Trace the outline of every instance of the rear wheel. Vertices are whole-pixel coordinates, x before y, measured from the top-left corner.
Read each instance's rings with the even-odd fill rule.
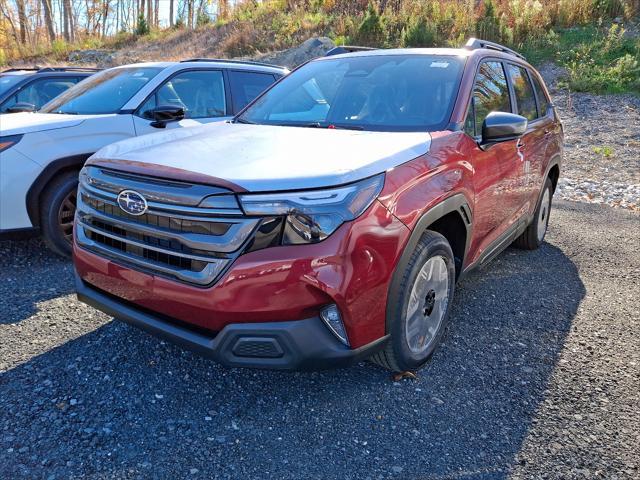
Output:
[[[45,242],[50,249],[61,256],[70,256],[73,236],[73,224],[76,207],[76,195],[79,172],[74,170],[62,174],[48,185],[41,198],[40,213],[40,226]]]
[[[553,185],[550,179],[546,179],[544,190],[538,204],[532,221],[524,232],[513,243],[516,247],[529,250],[535,250],[542,244],[547,231],[553,195]]]
[[[373,356],[371,360],[387,369],[398,372],[419,369],[428,360],[441,340],[448,318],[453,297],[455,282],[455,269],[454,258],[449,244],[443,236],[435,232],[426,231],[414,251],[408,264],[405,268],[398,292],[390,294],[388,301],[393,307],[387,310],[391,316],[388,320],[388,326],[391,337],[385,349]]]

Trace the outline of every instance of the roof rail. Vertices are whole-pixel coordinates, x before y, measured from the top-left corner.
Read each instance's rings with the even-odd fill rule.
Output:
[[[189,59],[181,60],[180,63],[197,62],[221,62],[235,64],[240,64],[260,66],[269,67],[275,68],[286,69],[287,67],[261,62],[246,60],[225,59],[215,58],[191,58]]]
[[[97,72],[102,69],[90,67],[76,67],[72,66],[68,67],[40,67],[36,66],[34,67],[19,67],[7,69],[0,72],[3,73],[21,71],[48,72],[63,72],[68,71],[93,72]]]
[[[45,67],[38,69],[38,72],[64,72],[69,71],[90,72],[97,72],[102,69],[91,67],[81,67],[69,66],[67,67]]]
[[[342,46],[337,46],[333,48],[326,52],[324,56],[326,57],[340,54],[356,52],[362,51],[377,50],[371,47],[357,46],[353,46],[341,45]]]
[[[40,70],[40,67],[23,67],[21,68],[11,68],[3,70],[0,73],[5,73],[19,71],[35,71]]]
[[[482,48],[494,50],[503,52],[509,54],[513,55],[524,60],[526,60],[523,55],[509,48],[497,43],[489,41],[479,39],[472,37],[467,42],[464,47],[465,49],[470,50],[474,50]]]

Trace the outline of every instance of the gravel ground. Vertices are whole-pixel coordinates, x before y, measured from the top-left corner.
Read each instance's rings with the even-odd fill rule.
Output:
[[[417,379],[394,383],[387,372],[365,362],[344,370],[301,374],[223,368],[118,322],[74,300],[70,264],[49,254],[38,240],[0,243],[0,479],[133,478],[537,478],[640,478],[640,316],[637,300],[640,290],[640,216],[625,210],[581,203],[557,202],[547,243],[535,253],[508,249],[487,268],[474,272],[458,288],[451,322],[444,343]]]
[[[539,69],[549,88],[565,128],[565,143],[564,162],[557,194],[560,198],[591,203],[601,203],[623,208],[640,211],[640,97],[632,95],[598,95],[572,92],[557,88],[557,81],[565,74],[561,68],[551,64],[546,64]]]

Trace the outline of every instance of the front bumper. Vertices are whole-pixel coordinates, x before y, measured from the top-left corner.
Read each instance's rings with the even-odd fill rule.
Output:
[[[213,332],[222,332],[227,325],[298,321],[318,316],[321,309],[330,304],[336,304],[340,310],[350,345],[354,349],[370,344],[385,335],[386,305],[388,286],[394,267],[411,232],[380,203],[376,201],[367,212],[353,222],[346,223],[324,241],[314,244],[267,248],[240,255],[214,285],[201,287],[176,281],[97,254],[74,243],[74,264],[81,279],[93,287],[138,308]]]
[[[279,369],[286,370],[316,370],[348,366],[370,356],[383,348],[388,340],[388,335],[359,348],[351,349],[339,342],[329,331],[320,318],[316,317],[301,320],[259,323],[229,324],[216,334],[191,328],[186,324],[152,314],[129,303],[95,288],[84,282],[76,272],[75,276],[78,299],[114,317],[159,337],[217,361],[225,366]]]

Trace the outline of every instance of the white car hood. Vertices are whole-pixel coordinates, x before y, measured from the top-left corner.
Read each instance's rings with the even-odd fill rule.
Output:
[[[95,118],[97,115],[74,115],[58,114],[32,113],[22,112],[24,113],[6,114],[0,115],[0,136],[22,134],[71,127],[78,125],[88,118]]]
[[[431,138],[427,132],[379,132],[330,129],[220,123],[207,126],[172,130],[118,142],[99,150],[91,159],[92,164],[105,160],[115,167],[120,163],[125,170],[127,164],[135,163],[139,172],[141,167],[151,175],[158,175],[167,168],[185,170],[199,175],[217,178],[236,185],[247,191],[271,191],[326,187],[356,181],[388,170],[428,152]]]

